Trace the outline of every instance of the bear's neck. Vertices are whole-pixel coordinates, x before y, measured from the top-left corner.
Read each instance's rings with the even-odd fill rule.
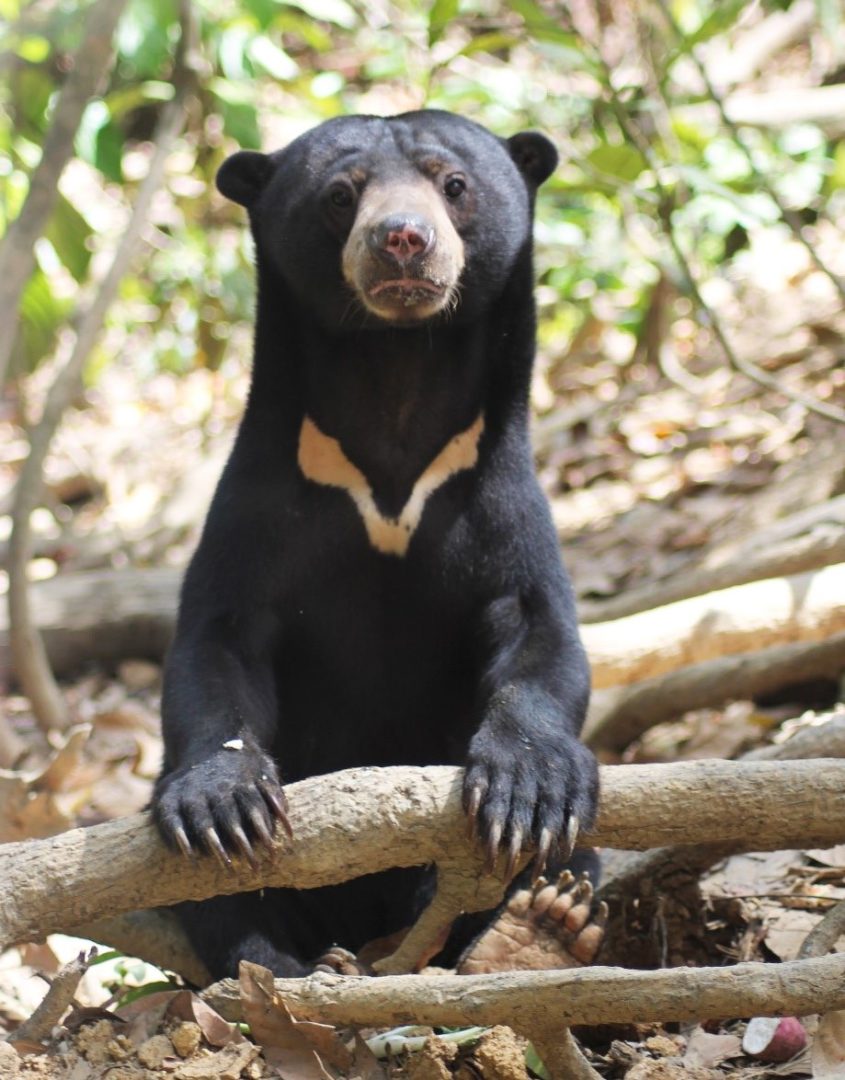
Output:
[[[367,479],[375,497],[387,514],[403,507],[418,480],[457,435],[476,430],[480,418],[487,444],[506,434],[527,440],[527,401],[534,342],[532,294],[513,307],[521,314],[518,322],[507,317],[511,304],[506,297],[482,318],[469,322],[427,324],[416,327],[383,327],[332,333],[309,317],[278,279],[268,281],[265,267],[259,285],[253,382],[244,427],[248,426],[251,412],[274,413],[272,429],[278,433],[284,456],[297,454],[304,423],[338,445],[346,459]]]

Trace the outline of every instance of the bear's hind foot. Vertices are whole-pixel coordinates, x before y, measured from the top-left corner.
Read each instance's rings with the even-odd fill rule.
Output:
[[[586,873],[575,879],[570,871],[564,871],[553,884],[540,877],[534,885],[518,888],[510,897],[495,919],[469,947],[458,962],[458,974],[478,974],[509,970],[537,970],[569,968],[592,964],[603,940],[608,913],[606,903],[594,904],[593,887]]]

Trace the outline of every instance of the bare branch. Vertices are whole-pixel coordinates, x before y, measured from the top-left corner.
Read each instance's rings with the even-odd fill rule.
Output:
[[[297,1018],[340,1025],[389,1026],[411,1023],[444,1026],[471,1026],[504,1023],[527,1035],[540,1024],[550,1030],[581,1024],[727,1019],[752,1015],[801,1015],[845,1008],[845,955],[773,964],[745,963],[719,968],[677,968],[654,971],[641,971],[607,967],[469,976],[392,976],[378,979],[347,977],[318,973],[302,979],[276,979],[275,988]],[[240,1019],[240,997],[237,983],[227,979],[206,990],[204,998],[228,1020]]]
[[[9,1042],[38,1042],[49,1037],[53,1030],[72,1003],[80,981],[90,965],[91,960],[96,956],[96,950],[92,950],[90,955],[81,954],[75,959],[64,965],[52,980],[47,994],[28,1020],[8,1036]]]

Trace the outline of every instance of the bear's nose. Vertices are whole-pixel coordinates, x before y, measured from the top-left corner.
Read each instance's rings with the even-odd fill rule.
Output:
[[[391,215],[370,231],[368,242],[371,250],[380,257],[403,264],[430,251],[435,243],[435,232],[432,226],[422,218],[410,215]]]

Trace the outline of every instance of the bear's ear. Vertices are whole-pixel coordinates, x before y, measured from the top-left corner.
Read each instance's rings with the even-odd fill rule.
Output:
[[[532,186],[537,187],[545,181],[553,172],[558,162],[558,153],[551,141],[545,136],[536,132],[521,132],[508,139],[507,144],[511,156],[521,173]]]
[[[216,183],[219,190],[225,197],[249,209],[258,198],[270,174],[272,166],[269,156],[256,151],[240,151],[228,158],[219,169],[216,178]]]

